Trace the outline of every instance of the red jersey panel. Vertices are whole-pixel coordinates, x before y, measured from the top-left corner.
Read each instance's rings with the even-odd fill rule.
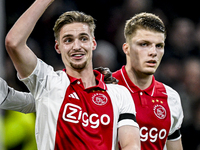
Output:
[[[66,146],[68,150],[77,149],[86,150],[93,149],[112,149],[112,143],[113,111],[111,100],[105,89],[103,89],[98,86],[94,87],[91,89],[84,89],[83,85],[80,80],[70,77],[71,85],[67,89],[66,93],[65,98],[61,107],[59,114],[57,126],[55,146],[55,150],[66,150]],[[79,82],[78,87],[76,82]]]
[[[166,90],[166,86],[160,82],[156,81],[154,77],[152,79],[152,84],[147,89],[143,90],[140,89],[132,83],[132,82],[129,78],[125,70],[125,66],[124,66],[119,70],[113,73],[113,77],[117,78],[119,81],[118,85],[119,84],[124,86],[129,89],[133,98],[135,104],[136,112],[136,116],[137,124],[138,122],[140,128],[141,148],[143,150],[163,150],[164,147],[166,143],[167,138],[169,134],[170,130],[175,130],[171,128],[178,125],[175,125],[174,118],[172,123],[172,119],[173,117],[170,109],[177,109],[175,108],[170,108],[168,101],[170,96],[169,96],[167,91]],[[179,112],[182,112],[181,108]],[[182,117],[179,118],[182,119]],[[179,123],[178,121],[177,124]]]

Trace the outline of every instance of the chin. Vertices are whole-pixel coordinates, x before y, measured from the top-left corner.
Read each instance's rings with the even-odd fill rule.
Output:
[[[153,67],[150,67],[146,68],[142,71],[145,73],[151,75],[155,73],[157,68]]]
[[[147,75],[153,75],[155,72],[155,70],[147,70],[149,71],[145,71],[143,72]]]
[[[81,70],[85,68],[87,63],[85,62],[80,64],[71,63],[71,67],[77,70]]]
[[[153,75],[155,73],[148,72],[144,74],[148,75]]]

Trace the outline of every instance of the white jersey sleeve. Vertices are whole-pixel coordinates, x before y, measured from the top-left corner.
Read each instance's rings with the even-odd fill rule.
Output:
[[[0,79],[0,107],[1,109],[10,110],[16,111],[24,113],[30,113],[35,112],[35,101],[31,93],[21,92],[15,90],[7,85],[6,81],[4,81],[1,77]]]
[[[175,131],[180,129],[181,127],[181,125],[183,121],[183,113],[180,97],[178,93],[173,89],[170,87],[166,85],[163,86],[165,86],[168,97],[168,102],[171,114],[171,127],[169,133],[169,135],[172,135]]]
[[[53,149],[55,141],[56,133],[57,120],[59,115],[60,108],[65,97],[66,90],[70,83],[69,79],[65,72],[63,71],[54,71],[53,67],[38,59],[37,64],[35,68],[31,74],[26,78],[21,79],[18,77],[27,87],[35,99],[36,115],[36,124],[35,129],[37,146],[39,150],[48,149]]]
[[[66,73],[63,71],[54,71],[53,67],[49,65],[46,64],[46,63],[39,59],[37,59],[37,65],[35,69],[34,70],[31,75],[26,78],[20,79],[18,75],[19,80],[23,82],[27,87],[34,97],[36,101],[38,100],[46,94],[51,88],[56,86],[57,84],[58,88],[61,81],[62,82],[58,76],[61,76],[63,73],[66,77]],[[49,82],[50,81],[52,82]]]
[[[137,123],[135,118],[136,114],[135,105],[132,97],[130,93],[126,87],[120,85],[108,84],[107,83],[108,91],[108,92],[111,98],[113,103],[113,107],[116,107],[119,114],[114,116],[119,116],[118,121],[118,128],[125,125],[129,125],[134,126],[139,128],[138,124]],[[112,97],[115,96],[117,97]],[[113,93],[115,94],[112,94]],[[114,109],[115,111],[115,108]]]

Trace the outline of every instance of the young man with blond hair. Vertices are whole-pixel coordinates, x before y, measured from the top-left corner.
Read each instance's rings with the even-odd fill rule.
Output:
[[[180,97],[178,93],[170,87],[162,83],[155,80],[154,74],[160,63],[164,54],[164,50],[166,35],[166,30],[164,24],[161,19],[157,16],[153,14],[149,13],[141,13],[137,14],[127,21],[125,26],[124,33],[126,41],[123,45],[123,50],[126,55],[126,65],[119,70],[113,73],[113,77],[119,80],[119,84],[124,86],[128,88],[133,98],[135,105],[137,114],[136,115],[136,119],[140,128],[141,150],[163,150],[166,145],[168,150],[182,150],[182,147],[180,129],[183,118],[183,114]]]
[[[98,150],[114,150],[117,145],[117,137],[123,150],[140,150],[140,145],[139,130],[138,125],[135,120],[135,107],[130,92],[123,86],[111,84],[105,84],[103,80],[104,76],[97,71],[93,71],[92,58],[92,53],[96,48],[97,45],[95,40],[94,33],[95,25],[92,17],[83,13],[74,11],[67,12],[61,15],[56,22],[54,27],[55,43],[55,50],[60,54],[65,67],[64,71],[54,71],[52,67],[48,65],[37,57],[26,44],[27,40],[39,18],[54,0],[36,0],[17,21],[6,36],[6,48],[9,55],[12,60],[17,71],[19,79],[24,82],[35,99],[36,117],[36,141],[39,150],[56,150],[77,149],[88,150],[93,149]]]

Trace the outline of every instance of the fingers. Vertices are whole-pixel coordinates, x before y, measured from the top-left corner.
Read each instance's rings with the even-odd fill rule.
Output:
[[[111,76],[111,77],[106,78],[106,80],[104,77],[104,82],[107,84],[118,84],[119,80],[118,80],[115,78]]]
[[[101,74],[103,72],[104,68],[102,67],[98,67],[93,69],[96,70],[100,72]]]
[[[104,76],[104,82],[107,84],[118,84],[118,82],[119,82],[116,78],[112,77],[112,73],[109,68],[98,67],[93,69],[96,70],[103,74]]]

